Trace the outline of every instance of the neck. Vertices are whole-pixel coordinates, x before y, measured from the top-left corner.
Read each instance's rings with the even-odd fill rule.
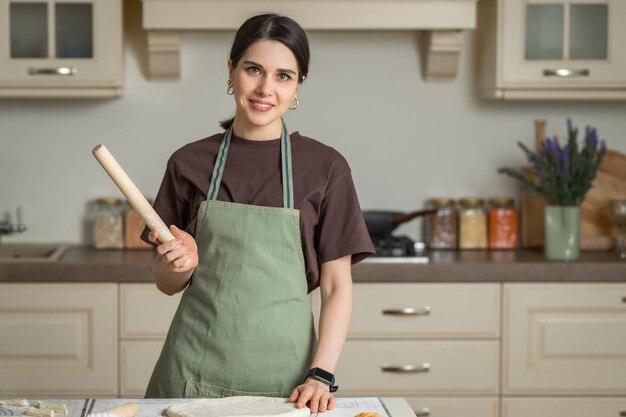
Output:
[[[262,141],[275,139],[281,137],[282,124],[280,119],[276,120],[276,121],[264,126],[253,126],[244,123],[236,117],[233,123],[233,133],[237,136],[250,140],[255,140]]]

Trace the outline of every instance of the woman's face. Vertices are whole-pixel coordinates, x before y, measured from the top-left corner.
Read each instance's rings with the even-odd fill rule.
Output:
[[[241,134],[252,139],[257,128],[271,128],[273,136],[276,128],[280,129],[280,118],[288,109],[298,90],[298,66],[296,58],[289,48],[277,41],[271,40],[263,40],[254,43],[246,50],[235,68],[229,63],[229,74],[234,86],[234,96],[236,103],[235,127],[241,130]]]

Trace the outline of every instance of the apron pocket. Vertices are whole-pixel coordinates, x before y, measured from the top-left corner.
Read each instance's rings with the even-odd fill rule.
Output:
[[[235,390],[214,385],[211,384],[198,382],[188,380],[185,382],[184,397],[187,398],[220,398],[238,396],[252,396],[275,397],[282,397],[283,395],[279,392],[254,392]]]

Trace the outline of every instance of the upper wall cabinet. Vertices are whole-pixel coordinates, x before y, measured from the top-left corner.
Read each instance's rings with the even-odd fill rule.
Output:
[[[626,99],[626,49],[623,44],[626,39],[626,0],[480,0],[477,29],[477,49],[480,56],[479,76],[482,96],[488,98],[504,99],[605,100]]]
[[[64,0],[60,1],[24,0],[0,0],[0,97],[25,98],[64,98],[113,97],[120,96],[122,91],[122,0]]]
[[[425,80],[450,80],[457,76],[459,56],[463,45],[463,30],[474,29],[476,24],[476,0],[270,0],[266,1],[250,0],[143,0],[143,26],[148,32],[149,65],[150,79],[180,79],[180,32],[203,30],[235,30],[249,17],[262,11],[272,11],[292,17],[306,30],[413,30],[426,31],[424,76]]]

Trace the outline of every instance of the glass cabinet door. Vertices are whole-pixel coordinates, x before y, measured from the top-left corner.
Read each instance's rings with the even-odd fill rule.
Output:
[[[608,60],[608,4],[560,1],[560,4],[530,3],[525,5],[525,45],[524,56],[526,60]]]
[[[56,57],[61,58],[93,58],[93,8],[91,3],[55,3],[55,35]]]
[[[40,2],[14,2],[9,5],[10,47],[10,58],[48,58],[48,4]]]

